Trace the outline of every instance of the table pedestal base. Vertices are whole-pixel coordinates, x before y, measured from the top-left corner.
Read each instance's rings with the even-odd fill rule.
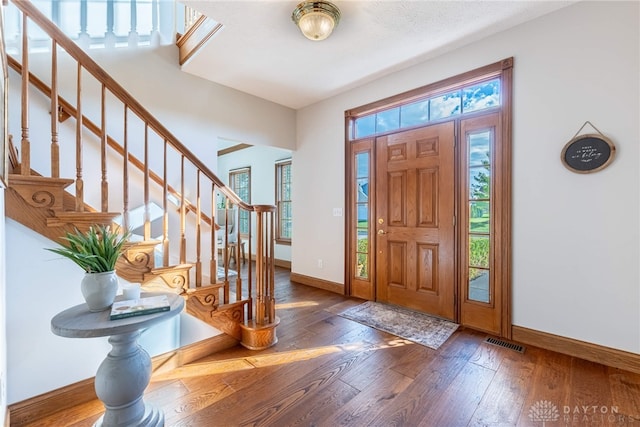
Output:
[[[164,426],[164,416],[161,411],[149,405],[145,405],[143,398],[144,391],[149,383],[151,375],[151,360],[148,354],[137,342],[140,331],[118,335],[114,335],[109,338],[112,349],[99,367],[95,379],[96,394],[105,406],[105,414],[96,422],[95,426],[102,427],[159,427]]]
[[[164,415],[163,411],[158,409],[152,405],[146,403],[145,408],[145,413],[142,419],[136,424],[127,424],[127,426],[136,427],[164,427]],[[94,423],[93,427],[107,427],[109,426],[103,423],[104,415],[103,415]]]

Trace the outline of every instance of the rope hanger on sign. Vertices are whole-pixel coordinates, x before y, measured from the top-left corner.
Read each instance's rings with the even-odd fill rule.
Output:
[[[605,137],[605,135],[596,128],[591,122],[587,120],[576,133],[571,139],[573,140],[579,135],[582,130],[587,124],[591,126],[597,133],[603,137]]]

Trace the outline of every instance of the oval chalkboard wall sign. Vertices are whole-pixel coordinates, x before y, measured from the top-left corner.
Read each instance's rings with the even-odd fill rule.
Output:
[[[561,153],[561,159],[564,165],[570,170],[577,173],[590,173],[598,171],[605,168],[613,160],[615,152],[615,146],[610,140],[602,135],[594,134],[585,134],[574,138],[566,144]]]

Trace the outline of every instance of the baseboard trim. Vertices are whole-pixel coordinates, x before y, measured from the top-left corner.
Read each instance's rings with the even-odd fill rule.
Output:
[[[96,399],[94,384],[94,378],[89,378],[25,400],[11,405],[7,410],[7,421],[11,417],[11,427],[17,427],[25,425],[52,414],[92,400]],[[180,348],[170,352],[152,357],[152,381],[154,375],[163,373],[179,367],[216,352],[230,348],[238,344],[237,340],[225,334],[221,334]]]
[[[608,366],[636,373],[640,373],[640,354],[628,352],[573,339],[513,325],[512,328],[512,340],[521,343],[538,347],[598,363]]]
[[[274,261],[274,265],[277,267],[285,268],[286,269],[291,270],[291,261],[287,260],[279,259],[276,258]],[[256,258],[256,254],[252,254],[251,257],[252,262],[255,262]]]
[[[344,286],[341,284],[313,277],[291,272],[290,277],[290,281],[302,284],[313,287],[322,289],[333,292],[339,294],[344,295]]]
[[[89,378],[49,392],[39,395],[11,405],[8,407],[12,423],[12,427],[27,425],[56,412],[68,409],[76,405],[82,404],[90,401],[96,399],[94,384],[94,378]]]
[[[283,260],[279,259],[275,259],[274,264],[277,267],[285,268],[286,269],[291,270],[291,261]]]

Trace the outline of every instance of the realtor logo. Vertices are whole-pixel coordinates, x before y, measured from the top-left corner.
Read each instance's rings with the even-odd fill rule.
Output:
[[[547,424],[545,423],[551,421],[556,421],[560,418],[560,414],[558,409],[556,405],[549,401],[545,400],[541,400],[534,403],[529,410],[529,414],[528,415],[529,419],[535,422],[542,422],[543,427]]]

